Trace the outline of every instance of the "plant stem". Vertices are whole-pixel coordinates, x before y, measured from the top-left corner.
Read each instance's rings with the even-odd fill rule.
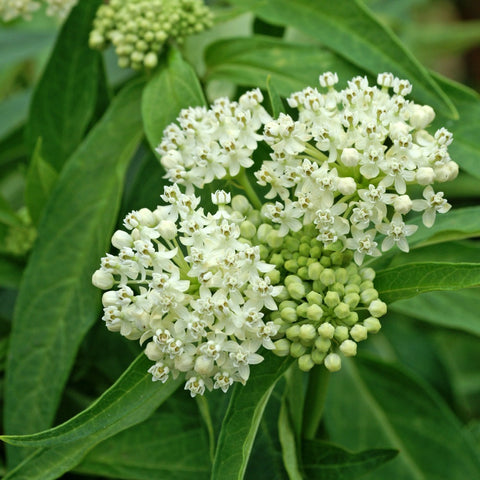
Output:
[[[260,210],[262,207],[262,203],[259,198],[257,194],[251,184],[247,176],[246,171],[243,167],[235,178],[240,184],[245,191],[248,198],[256,210]]]
[[[328,383],[330,372],[322,365],[316,365],[310,372],[308,386],[305,399],[303,423],[302,429],[304,438],[309,440],[314,439],[322,417],[327,391]]]

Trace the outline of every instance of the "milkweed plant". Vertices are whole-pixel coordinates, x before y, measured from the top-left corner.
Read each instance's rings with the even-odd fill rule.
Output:
[[[408,1],[395,12],[376,2],[284,0],[209,2],[198,0],[23,1],[0,0],[1,33],[9,44],[4,76],[0,78],[1,143],[0,254],[1,337],[4,455],[1,465],[5,479],[107,478],[122,479],[402,479],[451,480],[480,477],[480,416],[478,288],[480,284],[479,210],[480,148],[480,100],[476,92],[424,66],[425,53],[397,31],[395,14],[419,29]]]

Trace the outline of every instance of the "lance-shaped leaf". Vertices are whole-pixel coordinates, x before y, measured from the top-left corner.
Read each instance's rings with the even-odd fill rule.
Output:
[[[59,445],[82,439],[88,436],[95,435],[99,432],[114,431],[115,433],[123,429],[122,425],[126,424],[130,426],[143,420],[165,399],[168,392],[172,393],[181,384],[180,380],[172,381],[165,385],[152,382],[152,377],[147,371],[152,364],[142,353],[130,366],[111,388],[109,389],[88,408],[66,422],[54,428],[34,434],[21,436],[9,435],[0,436],[0,439],[12,445],[28,447],[43,447]]]
[[[155,149],[159,144],[162,138],[164,128],[175,119],[183,108],[205,105],[205,99],[198,79],[192,67],[182,59],[181,54],[173,48],[169,53],[167,63],[159,68],[154,76],[148,83],[145,89],[142,100],[142,114],[146,135],[152,148]]]
[[[97,97],[97,85],[100,61],[100,54],[88,47],[88,38],[95,13],[101,0],[92,0],[78,3],[63,26],[44,72],[34,91],[26,131],[27,139],[32,151],[39,137],[43,139],[43,158],[59,172],[67,159],[81,141],[94,111]]]
[[[264,361],[260,364],[252,367],[252,374],[245,386],[236,385],[225,416],[219,436],[212,474],[212,480],[239,480],[243,479],[257,430],[265,407],[276,383],[293,361],[291,357],[281,358],[274,356],[271,352],[266,352]]]
[[[376,449],[353,453],[327,442],[316,440],[304,440],[302,446],[303,467],[306,475],[309,480],[354,480],[377,468],[392,459],[399,453],[395,450],[389,449]]]
[[[388,304],[395,301],[411,297],[426,292],[438,290],[457,290],[459,289],[480,286],[480,264],[472,263],[417,263],[402,265],[383,270],[378,273],[375,279],[375,288],[378,290],[380,298]]]
[[[37,480],[47,480],[59,478],[64,473],[75,467],[93,447],[115,434],[141,422],[150,416],[178,387],[183,379],[173,380],[163,384],[153,383],[147,370],[151,363],[142,353],[112,387],[89,408],[76,417],[57,428],[45,433],[43,444],[54,444],[55,446],[38,449],[15,468],[8,473],[4,480],[18,480],[22,479]],[[31,445],[29,441],[21,443]],[[37,441],[35,445],[42,443]]]
[[[480,460],[471,437],[435,391],[421,380],[396,367],[371,359],[358,357],[344,360],[341,372],[332,375],[327,399],[325,419],[327,430],[332,441],[354,451],[375,448],[392,448],[400,451],[398,456],[368,475],[368,480],[384,480],[388,478],[415,480],[435,479],[480,478]]]
[[[135,83],[120,93],[102,119],[67,163],[50,197],[38,229],[38,237],[23,278],[12,329],[5,392],[5,429],[6,433],[25,434],[40,431],[50,426],[79,345],[88,329],[98,317],[100,291],[91,285],[91,276],[99,264],[100,259],[108,249],[110,236],[116,221],[126,169],[142,135],[140,111],[141,83]],[[11,464],[17,463],[22,453],[11,451]]]
[[[272,24],[294,27],[314,38],[354,64],[376,76],[379,72],[390,71],[400,77],[409,79],[415,87],[415,96],[421,101],[443,111],[450,117],[458,117],[458,113],[450,100],[427,71],[393,33],[386,27],[358,0],[320,0],[313,2],[309,0],[230,0],[231,3],[250,6],[259,17]]]

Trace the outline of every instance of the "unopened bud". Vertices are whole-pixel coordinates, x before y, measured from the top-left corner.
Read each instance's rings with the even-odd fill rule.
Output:
[[[315,364],[310,354],[303,354],[298,360],[298,365],[300,369],[301,370],[307,372],[311,370]]]
[[[325,357],[324,362],[325,367],[331,372],[334,372],[340,370],[341,366],[341,359],[338,355],[334,353],[330,353]]]
[[[316,322],[320,320],[321,319],[323,315],[323,311],[321,307],[317,304],[313,304],[308,307],[306,314],[308,319]]]
[[[290,355],[295,358],[299,358],[300,357],[306,353],[306,347],[300,343],[296,342],[291,344],[290,349]]]
[[[379,317],[385,315],[387,312],[387,306],[383,301],[379,300],[373,300],[368,307],[368,310],[371,315],[378,318]]]
[[[363,322],[364,327],[366,328],[369,333],[378,333],[378,332],[381,328],[381,324],[378,318],[372,317],[367,317]]]
[[[345,148],[342,152],[341,157],[341,161],[345,166],[350,167],[355,167],[358,163],[360,159],[360,153],[354,148]]]
[[[94,286],[103,290],[111,289],[115,282],[114,278],[112,274],[103,270],[99,269],[99,270],[95,271],[92,277],[92,282]]]
[[[283,338],[274,342],[274,346],[273,353],[278,356],[283,357],[289,355],[290,351],[290,343],[287,339]]]
[[[345,356],[350,357],[355,356],[357,353],[357,344],[353,341],[349,339],[343,341],[340,346],[339,348],[340,350]]]
[[[327,286],[331,285],[336,282],[335,281],[335,272],[331,269],[324,269],[321,274],[320,276],[320,280],[323,284]]]
[[[367,338],[368,332],[366,327],[362,325],[358,324],[356,324],[351,328],[350,332],[350,336],[357,342],[364,340]]]
[[[340,319],[346,318],[350,313],[350,309],[348,305],[342,302],[334,308],[334,312],[336,316]]]
[[[335,327],[330,323],[328,322],[324,322],[323,324],[318,327],[317,331],[320,336],[328,339],[332,339],[334,335],[335,331]]]
[[[328,307],[333,308],[339,305],[340,301],[340,298],[338,293],[333,291],[328,291],[325,296],[324,298],[324,302]]]
[[[344,326],[336,326],[335,329],[334,338],[340,342],[344,341],[344,340],[348,339],[349,335],[348,327]]]
[[[320,336],[316,339],[314,344],[316,349],[321,352],[328,352],[331,347],[331,340],[328,338]]]

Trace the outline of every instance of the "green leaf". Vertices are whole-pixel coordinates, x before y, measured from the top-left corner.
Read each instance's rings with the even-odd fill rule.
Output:
[[[4,256],[0,256],[0,287],[7,288],[18,289],[20,284],[21,277],[23,272],[23,266],[14,260]]]
[[[300,90],[309,85],[317,85],[319,73],[328,70],[336,70],[344,82],[359,72],[352,65],[329,52],[311,45],[306,45],[287,43],[280,39],[256,35],[252,37],[221,40],[210,45],[206,52],[207,74],[207,79],[228,80],[243,86],[257,86],[263,89],[268,89],[267,80],[269,76],[279,94],[283,96],[288,96],[294,91]]]
[[[38,237],[22,282],[12,331],[6,383],[5,427],[6,433],[27,434],[48,428],[52,422],[59,399],[79,345],[88,329],[98,317],[100,291],[91,285],[91,275],[98,267],[101,256],[108,250],[110,236],[116,221],[126,168],[142,136],[140,101],[143,84],[138,82],[124,89],[113,102],[110,108],[65,166],[48,202],[38,230]],[[17,462],[19,454],[12,456],[12,464]]]
[[[378,449],[368,450],[357,453],[352,453],[337,446],[327,442],[316,440],[304,440],[302,444],[303,467],[307,478],[310,480],[354,480],[375,469],[394,458],[399,453],[395,450],[389,449]]]
[[[30,435],[8,435],[0,436],[1,440],[12,445],[28,447],[41,447],[54,446],[82,439],[88,436],[94,435],[101,431],[105,433],[111,430],[117,432],[123,429],[122,424],[133,425],[141,421],[157,408],[159,402],[165,399],[166,391],[173,392],[180,385],[181,381],[172,381],[165,385],[152,382],[151,376],[147,371],[151,364],[147,357],[142,353],[121,376],[114,385],[85,410],[66,422],[54,428]]]
[[[0,192],[0,223],[11,226],[19,226],[23,224],[15,212]]]
[[[454,139],[452,143],[449,147],[449,152],[453,160],[459,164],[462,169],[479,179],[480,179],[480,146],[478,140],[478,133],[480,130],[480,95],[476,92],[462,85],[440,76],[435,74],[437,81],[453,101],[459,113],[459,120],[453,120],[441,114],[439,114],[434,124],[438,127],[444,126],[450,130],[454,135]]]
[[[26,133],[27,139],[32,151],[39,137],[43,139],[43,158],[59,172],[63,165],[81,141],[95,108],[97,93],[97,80],[99,72],[100,54],[88,47],[88,38],[94,16],[101,0],[92,0],[87,2],[79,2],[63,26],[44,72],[34,91]]]
[[[375,288],[378,290],[380,298],[388,304],[395,301],[411,297],[426,292],[437,290],[457,290],[459,289],[480,286],[480,264],[472,263],[419,263],[402,265],[383,270],[378,273],[375,279]]]
[[[31,98],[32,91],[28,90],[13,95],[5,99],[0,102],[0,140],[2,140],[12,133],[24,123],[28,115],[28,110]]]
[[[122,431],[147,419],[178,387],[182,380],[171,381],[164,384],[153,383],[147,369],[152,363],[142,354],[129,368],[115,384],[91,407],[64,425],[61,430],[71,429],[71,433],[67,432],[57,438],[59,442],[57,446],[38,449],[14,469],[8,473],[4,480],[47,480],[59,478],[64,473],[75,467],[85,456],[90,450],[104,440]],[[83,424],[79,423],[81,418]]]
[[[476,289],[458,290],[457,291],[435,292],[426,293],[417,297],[406,300],[402,300],[392,305],[392,310],[425,321],[434,325],[455,329],[462,330],[469,333],[480,336],[480,323],[478,315],[478,306],[480,303],[480,290]]]
[[[277,119],[280,113],[284,113],[285,109],[280,95],[279,95],[270,75],[267,78],[266,86],[270,104],[272,116]]]
[[[445,215],[438,215],[434,225],[430,228],[426,228],[423,224],[420,216],[410,222],[419,226],[419,228],[412,237],[411,246],[416,248],[443,242],[480,236],[480,206],[475,206],[456,209],[453,209]]]
[[[34,225],[38,225],[41,214],[55,183],[59,175],[52,166],[42,158],[42,141],[39,139],[35,148],[33,155],[27,174],[25,192],[25,200],[31,218]]]
[[[148,480],[164,478],[170,480],[209,480],[211,466],[207,447],[208,441],[197,412],[194,401],[181,390],[179,394],[169,398],[159,411],[140,424],[128,429],[101,443],[91,451],[75,471],[80,473],[111,478],[126,478],[134,480]],[[222,391],[216,393],[222,396]]]
[[[285,395],[282,400],[278,422],[278,427],[279,437],[282,449],[282,454],[284,465],[290,480],[302,480],[302,475],[299,468],[298,461],[296,439],[295,433],[289,415],[289,406]],[[296,408],[298,408],[302,405],[297,405]]]
[[[291,26],[314,38],[344,58],[375,76],[381,72],[390,71],[399,77],[409,79],[413,84],[416,97],[424,103],[428,104],[452,117],[458,117],[458,113],[448,97],[413,55],[390,30],[381,23],[359,0],[321,0],[314,2],[307,0],[229,0],[234,4],[249,5],[260,18],[276,25]]]
[[[227,480],[234,479],[241,480],[244,476],[250,454],[257,430],[261,420],[264,410],[275,384],[294,360],[288,357],[284,358],[275,357],[270,351],[264,354],[265,359],[260,365],[252,367],[252,373],[245,386],[236,385],[227,410],[219,437],[212,473],[212,480]]]
[[[164,128],[176,119],[182,108],[201,106],[206,103],[199,81],[192,67],[183,60],[178,50],[173,49],[169,52],[167,64],[162,66],[148,83],[145,89],[142,100],[142,114],[146,135],[152,148],[155,149],[161,141]]]
[[[332,375],[327,402],[325,419],[328,432],[332,441],[352,450],[376,448],[395,448],[401,453],[396,458],[364,478],[370,480],[423,480],[427,479],[446,480],[469,478],[480,478],[480,460],[471,437],[463,429],[460,423],[436,392],[419,379],[395,367],[370,359],[358,357],[344,360],[342,371]]]

